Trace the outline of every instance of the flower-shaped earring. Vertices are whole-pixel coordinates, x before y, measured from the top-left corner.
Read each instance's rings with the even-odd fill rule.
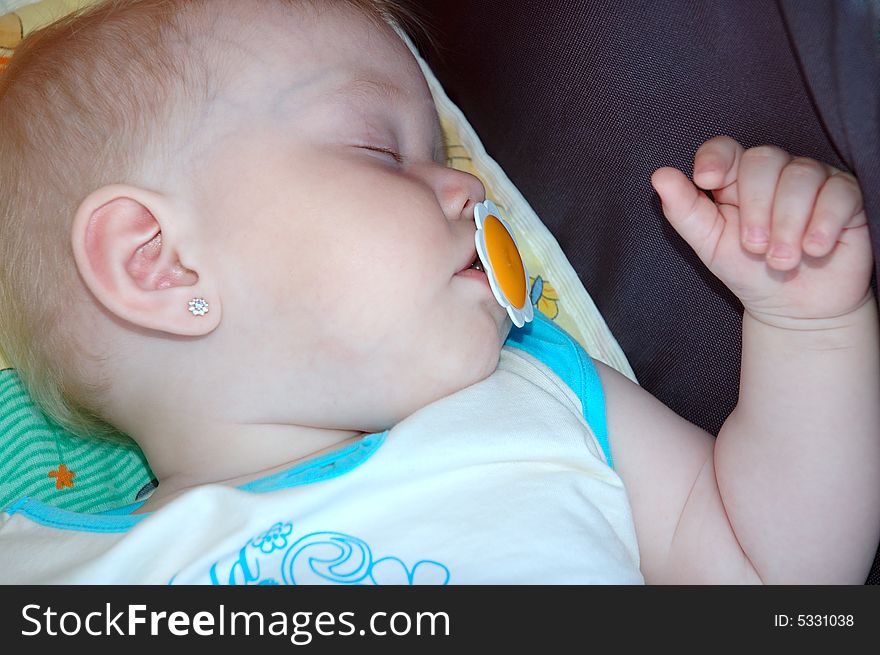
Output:
[[[475,205],[474,213],[477,229],[475,240],[478,256],[483,265],[492,290],[499,304],[506,309],[513,322],[518,328],[533,320],[534,314],[529,295],[528,283],[529,279],[527,270],[520,254],[514,234],[508,223],[503,219],[498,208],[492,201],[487,200]]]
[[[199,297],[200,298],[195,298],[189,301],[188,306],[188,310],[195,316],[203,316],[207,314],[209,310],[209,304],[206,299]]]

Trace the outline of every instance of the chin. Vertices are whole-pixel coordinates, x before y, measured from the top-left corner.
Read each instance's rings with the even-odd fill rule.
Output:
[[[475,372],[476,378],[469,383],[474,384],[485,379],[491,375],[497,368],[500,357],[500,352],[513,324],[507,319],[500,325],[498,325],[496,333],[487,345],[472,361],[481,363],[480,369]]]
[[[501,350],[511,328],[512,324],[505,311],[502,316],[491,308],[489,312],[484,309],[475,317],[470,317],[469,322],[458,323],[447,332],[446,354],[438,360],[436,354],[431,356],[431,365],[438,374],[436,381],[441,383],[433,389],[437,399],[446,396],[483,381],[496,371],[500,357]],[[462,332],[470,333],[470,337],[463,337]]]

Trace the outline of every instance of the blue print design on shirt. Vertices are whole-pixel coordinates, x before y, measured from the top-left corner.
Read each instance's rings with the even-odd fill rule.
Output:
[[[325,584],[408,585],[424,584],[447,585],[450,578],[449,569],[441,563],[431,560],[419,560],[410,570],[400,558],[390,556],[375,560],[368,544],[356,537],[336,532],[316,532],[307,534],[293,541],[293,524],[279,522],[249,541],[237,553],[229,558],[215,562],[209,569],[210,582],[215,585],[260,584],[277,585]]]
[[[292,524],[288,523],[283,524],[279,522],[273,525],[267,532],[251,541],[252,545],[259,548],[263,553],[268,554],[276,550],[283,548],[287,545],[287,538],[292,532]]]

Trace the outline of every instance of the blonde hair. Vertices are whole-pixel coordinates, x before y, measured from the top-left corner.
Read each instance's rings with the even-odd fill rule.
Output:
[[[73,217],[81,201],[96,188],[119,182],[139,184],[151,167],[167,158],[185,130],[217,85],[216,48],[210,47],[210,36],[202,29],[217,0],[108,0],[65,18],[28,36],[19,46],[0,82],[0,348],[10,364],[16,368],[30,396],[51,420],[75,434],[108,439],[123,438],[101,415],[106,380],[88,379],[103,356],[86,350],[65,322],[76,320],[71,301],[87,294],[76,269],[69,235]],[[375,21],[413,27],[419,21],[398,3],[384,0],[334,0],[354,8]],[[331,0],[275,0],[275,4],[327,6]]]

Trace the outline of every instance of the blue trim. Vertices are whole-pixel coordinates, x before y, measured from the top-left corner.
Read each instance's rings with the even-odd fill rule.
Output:
[[[354,469],[368,460],[385,441],[388,431],[367,435],[357,442],[341,449],[304,462],[283,471],[241,485],[236,488],[253,493],[264,493],[290,487],[308,484],[337,477]],[[142,520],[150,516],[151,512],[134,515],[130,513],[143,505],[145,500],[100,513],[86,514],[56,508],[33,498],[25,497],[15,502],[4,511],[11,516],[19,513],[36,523],[48,527],[98,533],[124,533]]]
[[[117,516],[98,514],[84,514],[56,508],[35,499],[25,497],[14,504],[6,511],[10,516],[19,513],[34,522],[47,527],[98,533],[118,533],[125,532],[150,514]]]
[[[3,510],[4,512],[9,514],[10,516],[23,507],[30,499],[26,496],[14,502]]]
[[[368,435],[359,441],[344,448],[307,461],[285,470],[241,485],[237,488],[250,492],[264,493],[334,478],[349,472],[369,459],[385,441],[388,431]]]
[[[604,394],[598,372],[593,361],[576,340],[535,307],[535,319],[521,328],[513,327],[504,345],[523,350],[545,364],[571,388],[581,401],[584,418],[590,426],[603,450],[608,466],[613,468],[606,421]]]

